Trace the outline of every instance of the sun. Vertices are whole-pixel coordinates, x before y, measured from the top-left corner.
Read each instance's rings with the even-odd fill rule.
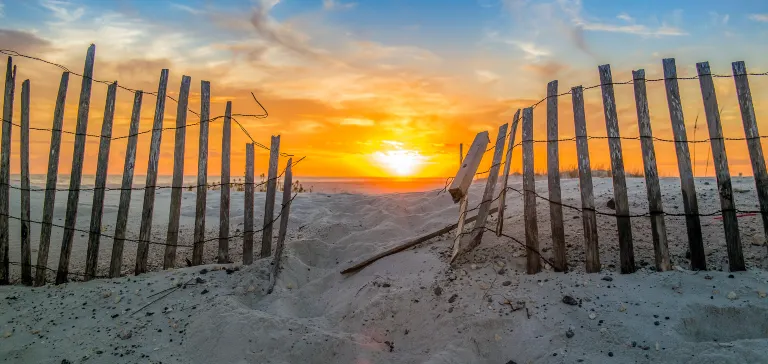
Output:
[[[380,151],[373,153],[373,157],[376,162],[394,175],[403,177],[407,176],[411,176],[417,172],[419,168],[423,165],[426,158],[417,151],[413,150],[409,150],[399,149],[400,150]]]

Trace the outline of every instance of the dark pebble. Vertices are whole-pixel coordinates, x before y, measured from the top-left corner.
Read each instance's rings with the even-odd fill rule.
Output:
[[[507,286],[511,285],[512,282],[510,281],[506,281],[502,283],[503,286]]]
[[[562,302],[566,304],[574,306],[578,305],[578,302],[572,297],[567,295],[563,297]]]
[[[209,290],[205,289],[201,292],[201,294],[205,294],[209,293]]]
[[[448,302],[451,303],[456,302],[454,301],[458,298],[458,294],[454,294],[449,298]]]
[[[731,274],[727,277],[730,278],[734,278],[736,277],[732,274]]]
[[[208,273],[208,269],[205,269],[205,268],[201,270],[200,273],[200,274],[204,274]]]
[[[436,296],[440,296],[442,293],[442,288],[439,286],[438,286],[434,288],[434,293]]]
[[[613,352],[609,352],[608,355],[609,357],[613,357],[614,356]]]
[[[566,333],[566,337],[568,338],[572,338],[575,334],[572,330],[569,329]]]
[[[654,325],[659,326],[660,324],[660,322],[659,321],[655,321],[654,324]]]
[[[603,281],[607,281],[609,282],[613,281],[613,278],[609,276],[606,276],[602,278]]]
[[[206,282],[205,280],[199,277],[196,277],[196,282],[197,284],[201,284]]]
[[[387,288],[391,287],[391,284],[387,283],[383,283],[382,286],[383,288]]]

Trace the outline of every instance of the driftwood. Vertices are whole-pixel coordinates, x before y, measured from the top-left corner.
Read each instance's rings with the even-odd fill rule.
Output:
[[[341,271],[341,274],[346,274],[355,272],[367,266],[380,259],[408,249],[431,239],[447,233],[458,227],[458,223],[454,223],[429,234],[410,239],[394,247],[390,248]],[[478,216],[473,216],[466,219],[464,223],[469,223],[476,220]],[[499,209],[495,207],[488,211],[488,214],[493,214]]]

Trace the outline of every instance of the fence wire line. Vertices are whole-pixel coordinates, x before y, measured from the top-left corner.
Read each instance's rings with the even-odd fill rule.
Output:
[[[149,92],[128,87],[121,85],[116,81],[112,81],[100,80],[72,71],[64,65],[46,60],[38,57],[31,56],[9,49],[0,49],[0,54],[4,54],[12,57],[15,56],[33,60],[57,67],[64,71],[82,78],[91,80],[95,82],[107,85],[114,83],[121,89],[132,92],[139,92],[157,97],[157,92]],[[269,115],[267,110],[256,97],[252,91],[251,96],[263,111],[263,114],[231,114],[230,118],[239,127],[252,143],[261,148],[266,150],[270,150],[270,148],[254,140],[245,128],[235,117],[248,117],[260,119],[267,118]],[[116,137],[108,137],[113,140],[128,138],[134,136],[149,133],[158,130],[158,131],[173,130],[201,124],[201,123],[214,121],[225,117],[225,114],[197,122],[189,123],[179,127],[166,127],[159,129],[151,129],[124,136]],[[95,134],[68,132],[70,131],[30,127],[30,130],[51,131],[60,131],[64,133],[75,135],[84,135],[89,137],[108,138],[106,136]],[[200,114],[188,107],[186,111],[195,115],[199,118]],[[170,99],[178,104],[178,100],[172,96],[166,94],[166,98]],[[7,120],[3,119],[4,122],[10,122],[13,126],[21,127],[19,125]],[[288,157],[292,157],[292,154],[280,153],[281,156]]]

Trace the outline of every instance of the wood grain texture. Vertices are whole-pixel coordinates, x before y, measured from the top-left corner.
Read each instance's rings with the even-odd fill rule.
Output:
[[[268,293],[272,292],[276,283],[277,277],[280,271],[281,259],[288,227],[291,201],[292,169],[292,160],[290,157],[286,167],[283,187],[284,185],[282,200],[280,223],[277,242],[274,255]]]
[[[461,197],[465,196],[474,178],[487,146],[490,142],[487,130],[476,135],[459,169],[448,190],[453,199],[454,203],[460,202]]]
[[[468,196],[464,195],[461,199],[459,203],[459,216],[456,234],[453,242],[451,258],[450,262],[453,263],[458,256],[460,247],[461,238],[463,235],[464,226],[465,224],[466,212],[468,205]],[[460,169],[463,162],[463,144],[460,143],[459,164]]]
[[[88,280],[96,276],[102,223],[104,201],[111,140],[116,101],[117,83],[115,82],[108,86],[107,96],[102,124],[94,187],[90,224],[86,263],[85,275],[84,279]]]
[[[69,77],[69,72],[63,72],[62,75],[55,105],[51,137],[46,183],[46,189],[44,197],[41,231],[38,251],[35,275],[35,286],[40,286],[45,284],[46,276],[48,272],[47,268],[52,227],[57,182],[63,120],[65,108]]]
[[[15,89],[15,68],[11,57],[8,57],[5,85],[3,111],[2,138],[0,144],[0,285],[6,285],[10,283],[9,238],[9,211],[10,165],[12,122],[13,108]]]
[[[736,214],[732,184],[724,142],[717,98],[708,62],[697,63],[697,68],[709,133],[714,166],[715,168],[724,226],[729,265],[730,271],[746,271]]]
[[[610,65],[600,65],[599,69],[606,127],[611,160],[615,206],[616,210],[620,253],[620,270],[622,274],[632,273],[636,270],[635,266],[632,236],[631,223],[629,216],[629,207],[619,127]]]
[[[547,155],[549,204],[550,220],[553,248],[553,255],[554,271],[561,272],[567,271],[567,266],[565,238],[561,200],[561,192],[559,162],[559,155],[558,140],[559,136],[558,123],[558,81],[550,81],[547,87]]]
[[[168,69],[163,69],[160,76],[150,146],[149,160],[147,170],[139,235],[139,241],[137,251],[134,274],[137,275],[147,272],[147,265],[149,249],[149,243],[152,238],[151,233],[155,198],[155,194],[160,153],[166,96],[169,73]]]
[[[134,99],[129,130],[129,135],[126,150],[117,217],[115,227],[115,233],[110,263],[109,274],[111,278],[121,277],[122,261],[125,235],[127,226],[131,197],[131,191],[135,168],[138,133],[143,95],[143,91],[136,91],[134,95]]]
[[[599,256],[598,241],[598,235],[590,161],[584,106],[583,89],[580,85],[571,89],[577,151],[578,155],[579,181],[582,205],[582,217],[584,237],[586,269],[587,273],[596,273],[600,271],[601,267]]]
[[[253,240],[254,232],[253,233],[254,220],[254,143],[246,143],[246,150],[245,182],[244,201],[244,216],[243,239],[243,263],[247,265],[252,264],[253,260]]]
[[[733,73],[743,125],[747,142],[761,212],[761,216],[764,228],[764,239],[768,239],[768,173],[766,173],[766,167],[752,99],[745,63],[742,61],[732,63]]]
[[[21,227],[21,239],[20,243],[21,251],[21,280],[24,285],[32,285],[31,252],[31,242],[30,235],[31,231],[30,220],[30,209],[31,205],[30,186],[29,155],[30,107],[30,83],[28,79],[22,83],[21,102],[20,143],[20,176],[21,180],[20,203],[21,217],[20,221]]]
[[[220,177],[221,175],[220,196],[220,216],[218,248],[218,252],[217,259],[218,263],[230,263],[228,251],[229,247],[229,237],[230,197],[230,168],[231,146],[231,113],[232,103],[228,100],[226,107],[222,133],[221,168]]]
[[[663,210],[662,198],[657,168],[655,151],[653,140],[646,88],[645,71],[641,69],[633,72],[633,81],[639,132],[641,139],[641,148],[643,156],[644,172],[648,199],[655,259],[655,264],[657,271],[667,271],[671,269],[665,220]]]
[[[694,182],[686,129],[677,78],[675,59],[669,58],[663,60],[663,65],[666,93],[675,144],[678,166],[681,182],[682,197],[685,214],[692,270],[706,270],[706,257],[704,251],[703,242],[696,191]]]
[[[524,200],[524,214],[526,245],[528,249],[526,252],[527,260],[527,274],[533,274],[538,273],[541,269],[541,262],[540,255],[533,252],[539,252],[539,244],[536,205],[535,183],[534,176],[535,172],[534,167],[533,138],[533,109],[529,107],[523,110],[522,138],[523,154],[523,178]]]
[[[495,187],[498,181],[498,176],[501,165],[501,160],[503,155],[508,124],[504,123],[499,127],[493,155],[491,167],[488,174],[487,180],[482,199],[480,203],[476,221],[472,230],[461,244],[460,250],[460,254],[468,252],[472,250],[480,244],[486,228],[486,224],[490,209],[494,199],[494,193]]]
[[[274,215],[274,208],[276,191],[276,187],[279,152],[280,136],[271,136],[270,157],[268,171],[268,175],[264,217],[262,235],[262,243],[260,257],[265,258],[271,256],[272,244],[272,235]]]
[[[91,44],[87,52],[81,87],[80,100],[79,98],[75,141],[74,142],[74,149],[66,211],[65,224],[57,273],[56,278],[56,284],[60,284],[66,282],[68,278],[68,267],[73,244],[75,231],[73,229],[76,225],[78,206],[83,164],[85,153],[87,125],[89,114],[93,72],[95,57],[95,45]]]
[[[188,102],[191,80],[189,76],[184,75],[182,77],[177,106],[173,172],[168,226],[164,256],[163,269],[175,268],[176,249],[179,235],[179,226],[181,210],[181,204],[183,185],[185,149],[186,126]]]
[[[510,136],[506,153],[506,157],[504,169],[502,176],[502,185],[498,207],[498,216],[496,230],[496,235],[501,236],[503,229],[507,190],[508,190],[508,181],[512,158],[513,151],[515,147],[515,141],[517,128],[520,118],[520,109],[517,109],[514,115],[511,127]]]
[[[210,85],[209,81],[201,81],[201,100],[200,127],[198,149],[198,166],[195,217],[194,236],[192,264],[197,265],[202,264],[203,251],[205,236],[205,216],[207,193],[208,138],[210,119]]]

